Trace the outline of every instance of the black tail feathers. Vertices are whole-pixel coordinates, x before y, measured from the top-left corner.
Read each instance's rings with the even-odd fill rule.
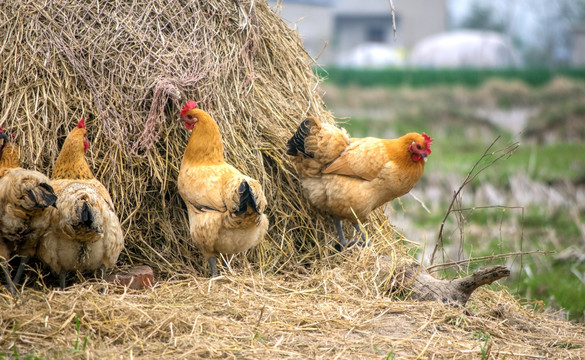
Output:
[[[260,210],[258,209],[258,205],[255,198],[251,188],[246,181],[242,181],[238,188],[238,192],[240,196],[240,199],[238,209],[235,213],[236,217],[246,213],[248,208],[252,208],[256,213],[260,214]]]
[[[56,207],[56,203],[57,197],[54,192],[53,188],[47,183],[40,183],[38,187],[35,189],[28,190],[27,194],[29,198],[34,204],[33,208],[39,209],[43,209],[47,207],[52,206]]]
[[[88,205],[87,202],[83,202],[80,208],[79,209],[79,224],[91,229],[92,229],[93,224],[94,220],[94,216],[91,209]]]
[[[102,223],[102,219],[98,209],[94,208],[91,203],[87,199],[82,197],[77,200],[76,207],[77,216],[78,218],[77,223],[73,223],[72,226],[78,228],[84,228],[92,232],[99,233],[103,233]]]
[[[296,156],[300,153],[312,158],[314,154],[308,154],[305,149],[305,139],[310,132],[310,129],[316,124],[314,119],[310,118],[306,118],[300,125],[295,133],[287,143],[287,155]]]

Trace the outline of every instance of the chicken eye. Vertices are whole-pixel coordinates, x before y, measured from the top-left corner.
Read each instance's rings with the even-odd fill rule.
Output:
[[[422,148],[420,144],[417,144],[417,149],[419,150],[423,149]]]
[[[193,118],[193,115],[189,114],[188,116],[187,114],[187,118],[190,120],[194,119]]]

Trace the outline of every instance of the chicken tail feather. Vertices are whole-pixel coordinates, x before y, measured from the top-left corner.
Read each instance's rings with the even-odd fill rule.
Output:
[[[305,145],[305,141],[306,137],[310,134],[312,127],[317,125],[315,118],[306,118],[300,125],[295,133],[287,143],[287,150],[286,155],[297,156],[299,152],[309,157],[313,158],[315,156],[306,152]]]
[[[27,191],[27,195],[28,199],[32,205],[30,209],[42,209],[46,208],[50,206],[55,206],[57,198],[52,187],[46,183],[40,183],[39,185]]]
[[[80,208],[79,209],[79,224],[87,227],[91,229],[94,221],[94,217],[92,213],[91,209],[88,205],[87,202],[83,202]]]
[[[261,213],[259,209],[253,192],[250,186],[246,181],[242,181],[238,188],[238,192],[240,196],[240,200],[239,202],[238,209],[235,213],[236,217],[246,213],[248,208],[252,208],[255,212],[259,214]]]

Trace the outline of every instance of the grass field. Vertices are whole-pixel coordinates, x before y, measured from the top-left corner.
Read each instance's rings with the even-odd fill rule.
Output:
[[[409,131],[428,132],[434,139],[432,152],[422,180],[413,191],[430,209],[430,215],[410,197],[404,197],[399,204],[395,202],[389,212],[390,216],[411,240],[427,244],[420,253],[428,261],[440,226],[454,193],[491,143],[498,139],[480,165],[488,165],[511,145],[518,144],[517,149],[489,166],[465,187],[454,208],[464,210],[453,212],[447,219],[444,232],[444,255],[438,261],[451,261],[493,255],[541,250],[547,254],[518,255],[472,264],[470,268],[493,263],[502,263],[512,267],[513,275],[506,283],[511,291],[524,298],[543,301],[547,306],[565,309],[569,319],[583,321],[585,306],[585,114],[582,102],[585,84],[579,81],[558,78],[541,87],[531,87],[517,81],[491,80],[476,88],[435,86],[427,88],[340,87],[326,82],[324,98],[328,106],[353,136],[393,137]]]

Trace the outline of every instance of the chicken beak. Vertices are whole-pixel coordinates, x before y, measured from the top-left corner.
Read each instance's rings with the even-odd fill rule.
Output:
[[[426,163],[428,159],[427,154],[421,154],[422,157],[424,162]]]

